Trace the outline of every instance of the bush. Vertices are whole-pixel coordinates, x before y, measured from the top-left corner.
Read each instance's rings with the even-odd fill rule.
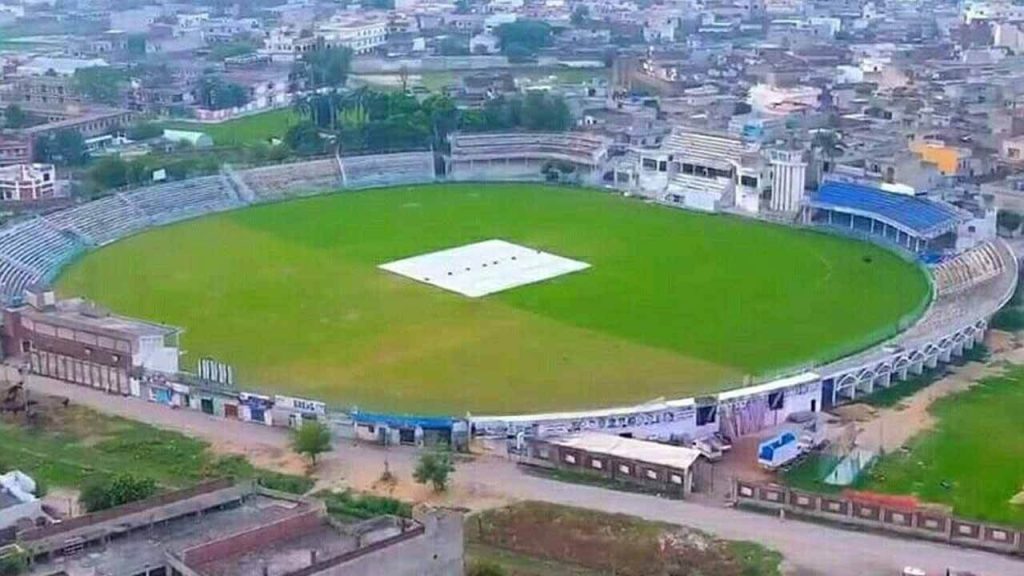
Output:
[[[361,495],[348,490],[342,492],[324,492],[317,495],[325,501],[328,513],[343,519],[367,519],[385,515],[390,515],[408,518],[412,516],[412,508],[409,504],[393,498],[367,494]]]
[[[1024,308],[1012,307],[1007,307],[997,313],[992,319],[991,326],[997,329],[1007,331],[1017,331],[1024,330]]]
[[[110,478],[100,478],[90,481],[83,489],[79,499],[88,512],[95,512],[145,499],[156,493],[157,487],[155,481],[149,478],[136,477],[130,474],[126,473]]]
[[[257,481],[260,485],[268,489],[292,494],[301,495],[305,494],[314,486],[315,482],[309,478],[267,471],[258,473]]]

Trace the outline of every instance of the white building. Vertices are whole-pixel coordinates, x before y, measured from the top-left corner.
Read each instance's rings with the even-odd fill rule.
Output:
[[[388,36],[388,23],[386,19],[374,19],[335,17],[326,23],[319,25],[317,29],[317,35],[325,47],[348,47],[356,54],[363,54],[371,52],[378,47],[385,44]]]
[[[0,201],[30,201],[54,198],[56,194],[56,174],[54,164],[22,164],[0,167]]]
[[[310,30],[301,30],[287,26],[270,29],[265,39],[264,47],[259,49],[259,53],[268,56],[275,62],[292,62],[297,60],[307,53],[316,50],[320,44],[318,39]]]
[[[802,150],[784,149],[777,149],[768,151],[772,172],[772,191],[770,205],[771,211],[793,213],[798,211],[804,195],[807,163]]]

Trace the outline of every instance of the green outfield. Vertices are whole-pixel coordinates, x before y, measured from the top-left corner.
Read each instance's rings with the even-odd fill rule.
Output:
[[[427,413],[508,412],[595,407],[696,394],[741,384],[745,377],[850,352],[893,332],[897,319],[922,311],[930,290],[921,269],[876,246],[821,234],[727,217],[699,215],[596,191],[525,184],[469,184],[410,187],[347,193],[245,209],[151,231],[89,254],[65,272],[58,285],[64,295],[87,295],[121,312],[185,327],[186,366],[203,354],[233,363],[244,386],[321,398],[340,405]],[[386,262],[495,237],[590,263],[589,270],[473,300],[378,270]]]

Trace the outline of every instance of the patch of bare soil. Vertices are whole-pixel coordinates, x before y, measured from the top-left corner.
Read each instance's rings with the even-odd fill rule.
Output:
[[[469,541],[509,550],[532,557],[567,563],[624,576],[685,576],[694,575],[739,576],[750,573],[750,563],[739,559],[736,550],[730,543],[698,531],[646,521],[631,517],[536,502],[523,502],[509,507],[485,512],[472,517],[466,522]]]

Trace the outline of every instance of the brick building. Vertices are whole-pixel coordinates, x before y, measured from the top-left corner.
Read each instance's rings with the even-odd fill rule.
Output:
[[[527,440],[524,461],[534,465],[591,474],[612,480],[634,484],[660,492],[684,497],[694,490],[698,468],[705,464],[700,452],[694,449],[633,439],[599,432],[583,432],[560,437]]]
[[[463,576],[463,520],[461,512],[443,509],[418,509],[411,518],[380,516],[359,522],[345,522],[328,516],[322,501],[272,492],[250,483],[233,484],[229,481],[216,481],[96,513],[69,519],[57,524],[25,530],[17,534],[17,544],[32,557],[31,575],[78,574],[114,574],[126,576]]]
[[[139,395],[138,373],[146,370],[172,374],[178,372],[178,337],[180,329],[116,315],[81,299],[57,300],[52,290],[45,287],[33,287],[26,291],[26,304],[9,307],[4,310],[3,343],[5,356],[23,358],[28,369],[33,373],[103,390],[111,393]]]

